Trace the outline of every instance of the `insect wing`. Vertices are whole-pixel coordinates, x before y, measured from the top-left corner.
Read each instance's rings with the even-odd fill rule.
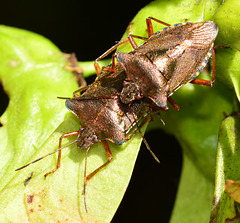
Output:
[[[134,51],[145,54],[158,68],[162,74],[169,82],[169,89],[170,95],[178,88],[182,85],[192,81],[202,70],[206,65],[211,55],[214,41],[218,32],[218,27],[213,21],[207,21],[209,22],[192,23],[178,24],[167,28],[158,32],[151,37]]]
[[[191,47],[189,47],[182,55],[182,56],[176,59],[175,63],[174,70],[170,71],[172,75],[168,83],[169,85],[169,92],[173,93],[175,91],[180,87],[196,78],[196,76],[198,76],[202,70],[206,65],[210,57],[209,52],[211,52],[211,47],[206,49],[199,49]]]
[[[218,31],[217,25],[213,22],[209,21],[209,22],[193,24],[192,29],[191,36],[190,40],[188,40],[186,45],[188,45],[182,55],[176,58],[175,63],[175,67],[172,73],[171,79],[169,81],[169,85],[170,87],[168,91],[173,92],[182,85],[187,83],[195,79],[206,65],[212,53],[213,43],[217,35]]]
[[[116,144],[123,144],[126,140],[125,128],[124,122],[121,116],[124,112],[123,108],[119,105],[118,100],[114,99],[99,99],[81,100],[81,97],[76,99],[68,99],[66,102],[66,107],[79,118],[81,126],[84,128],[89,127],[93,130],[99,141],[100,140],[108,140],[113,142]],[[85,139],[80,138],[83,142]]]
[[[136,48],[133,52],[137,52],[141,54],[154,53],[152,52],[161,51],[166,51],[166,50],[174,48],[180,44],[185,40],[189,39],[190,37],[190,33],[186,32],[192,24],[193,23],[182,23],[167,27],[155,33],[145,42]]]

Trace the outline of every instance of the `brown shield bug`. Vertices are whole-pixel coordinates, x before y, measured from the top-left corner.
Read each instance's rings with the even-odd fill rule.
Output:
[[[192,23],[189,22],[176,24],[172,26],[157,19],[150,17],[146,19],[148,38],[132,35],[131,30],[128,38],[120,42],[111,48],[98,58],[96,59],[95,64],[96,71],[99,72],[99,67],[97,61],[113,51],[126,42],[130,42],[134,49],[131,53],[118,53],[113,56],[113,63],[110,70],[114,70],[115,63],[114,58],[116,57],[118,61],[125,69],[127,78],[124,84],[121,98],[124,103],[129,103],[130,101],[144,97],[151,99],[157,106],[167,110],[167,100],[181,86],[189,82],[196,84],[210,86],[214,83],[215,73],[215,56],[213,44],[218,32],[217,25],[212,21]],[[195,79],[206,65],[212,54],[213,60],[212,81]],[[152,20],[168,26],[162,30],[154,33],[152,26]],[[138,47],[133,38],[138,38],[146,41]],[[177,105],[172,102],[173,105]]]

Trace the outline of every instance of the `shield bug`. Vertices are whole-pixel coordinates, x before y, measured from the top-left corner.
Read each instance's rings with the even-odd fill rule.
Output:
[[[121,91],[124,79],[126,78],[124,70],[122,66],[116,66],[114,74],[108,71],[104,71],[98,76],[93,84],[85,88],[75,91],[72,98],[66,98],[66,107],[75,115],[79,118],[81,127],[78,131],[66,133],[61,136],[59,140],[59,149],[40,158],[16,170],[19,170],[28,166],[56,152],[58,152],[57,166],[51,171],[45,174],[45,177],[55,172],[61,165],[61,149],[66,147],[74,143],[82,150],[86,150],[84,181],[84,196],[85,208],[87,212],[86,197],[86,187],[89,180],[99,171],[110,163],[112,159],[112,154],[108,144],[108,141],[112,142],[118,145],[121,145],[133,137],[137,131],[141,132],[139,128],[151,118],[148,114],[150,110],[149,102],[148,99],[143,99],[138,101],[134,101],[130,106],[121,102],[119,95]],[[87,175],[86,172],[87,154],[91,146],[91,145],[100,141],[101,141],[106,152],[108,159],[106,162],[91,173]],[[63,138],[72,137],[74,136],[78,137],[74,141],[62,147],[62,142]],[[83,91],[85,92],[80,96],[76,93]],[[129,132],[132,128],[133,130],[130,135]],[[157,161],[159,160],[155,157]]]
[[[127,78],[123,89],[122,96],[123,102],[129,103],[131,101],[143,97],[148,97],[158,106],[167,109],[167,99],[181,86],[189,82],[196,84],[210,86],[214,83],[215,69],[215,56],[213,44],[218,32],[217,25],[212,21],[192,23],[189,22],[176,24],[172,26],[157,19],[150,17],[146,19],[148,38],[132,35],[131,30],[128,38],[120,42],[108,50],[95,61],[95,67],[98,73],[99,67],[97,61],[113,51],[118,47],[126,42],[130,42],[134,49],[129,53],[118,53],[112,58],[116,57],[118,61],[125,69]],[[213,60],[212,81],[195,79],[206,65],[212,54]],[[152,24],[152,20],[168,26],[154,34]],[[138,47],[133,38],[143,39],[145,42]],[[110,70],[114,70],[115,63],[114,61]]]

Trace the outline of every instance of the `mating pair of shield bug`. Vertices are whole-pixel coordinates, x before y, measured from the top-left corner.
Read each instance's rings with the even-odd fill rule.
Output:
[[[62,139],[68,137],[77,136],[76,140],[69,144],[76,143],[79,148],[86,150],[86,156],[92,144],[101,141],[108,157],[107,161],[87,176],[85,168],[84,186],[85,206],[87,212],[86,197],[86,187],[87,183],[92,177],[112,160],[112,154],[107,142],[110,141],[118,145],[123,144],[133,136],[145,122],[151,118],[150,114],[154,111],[167,110],[167,99],[177,110],[177,106],[170,97],[179,87],[189,82],[206,85],[211,85],[214,81],[214,67],[213,70],[213,78],[212,82],[194,79],[206,64],[212,53],[214,59],[213,43],[218,31],[215,22],[184,23],[171,26],[151,17],[146,19],[148,28],[147,31],[150,38],[146,38],[130,34],[127,39],[120,42],[114,46],[96,60],[95,66],[98,76],[92,85],[75,91],[72,98],[66,98],[66,107],[80,119],[81,127],[78,131],[63,134],[60,138],[59,145],[59,149],[37,160],[16,170],[19,170],[53,153],[58,151],[58,159],[56,168],[50,172],[45,174],[45,176],[55,172],[60,166],[61,160],[61,149],[69,145],[62,146]],[[113,64],[101,71],[97,61],[113,51],[119,46],[125,42],[130,42],[134,49],[131,53],[116,53],[113,58],[117,57],[118,63],[113,60]],[[155,33],[153,31],[151,19],[169,26],[167,28]],[[146,41],[138,47],[133,38],[139,38]],[[135,126],[134,130],[129,136],[129,131]],[[76,93],[85,91],[81,96]]]
[[[86,151],[86,159],[90,146],[101,141],[106,152],[108,159],[104,164],[88,175],[86,175],[86,171],[85,169],[84,186],[84,195],[86,195],[86,186],[88,181],[100,170],[108,164],[109,164],[112,159],[112,154],[107,141],[113,142],[117,145],[121,145],[133,137],[135,134],[144,123],[152,117],[148,115],[152,110],[149,105],[148,99],[138,100],[131,103],[131,107],[121,102],[119,95],[123,86],[123,82],[126,78],[124,69],[120,67],[113,73],[105,70],[95,81],[95,82],[87,87],[81,88],[73,93],[73,98],[66,98],[66,107],[79,118],[82,127],[77,131],[66,133],[60,137],[58,153],[58,159],[56,168],[44,175],[46,176],[55,172],[61,165],[61,151],[63,138],[77,136],[77,139],[69,144],[76,143],[79,148]],[[52,153],[49,154],[34,161],[16,170],[19,170],[26,167],[31,164],[44,158]],[[130,134],[128,133],[133,127],[137,127]],[[76,93],[84,91],[81,96]],[[85,207],[87,211],[86,200],[85,202]]]

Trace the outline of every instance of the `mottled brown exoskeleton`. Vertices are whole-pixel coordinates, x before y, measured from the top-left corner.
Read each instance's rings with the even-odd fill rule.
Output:
[[[168,24],[154,18],[150,17],[146,19],[147,25],[148,38],[137,36],[130,33],[127,39],[120,42],[114,46],[96,60],[95,65],[97,72],[99,68],[97,61],[113,51],[119,46],[129,41],[135,50],[128,53],[123,53],[119,52],[113,56],[113,62],[115,56],[118,61],[125,69],[127,78],[125,80],[121,98],[124,103],[129,103],[134,100],[146,97],[152,100],[157,106],[167,110],[167,100],[181,86],[189,82],[196,84],[210,86],[214,83],[215,65],[215,56],[213,46],[214,41],[217,35],[218,31],[217,25],[212,21],[193,23],[182,23],[171,26]],[[212,54],[213,60],[212,81],[195,79],[206,65]],[[168,26],[162,30],[154,33],[151,20],[155,21]],[[133,38],[143,39],[145,42],[138,47]],[[115,63],[114,61],[110,70],[114,70]],[[173,105],[177,104],[171,101]]]

